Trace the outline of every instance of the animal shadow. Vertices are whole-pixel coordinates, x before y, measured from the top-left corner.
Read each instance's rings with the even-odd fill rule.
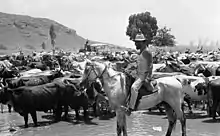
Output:
[[[56,123],[58,122],[52,121],[41,121],[37,122],[38,126],[36,127],[41,127],[48,126],[52,124]],[[35,123],[29,123],[28,126],[28,128],[35,127],[34,124]],[[24,125],[19,125],[18,127],[22,129],[26,129]]]
[[[186,119],[201,119],[206,118],[209,116],[207,114],[201,113],[185,113]]]
[[[163,116],[167,114],[164,112],[163,113],[158,111],[145,111],[147,112],[142,112],[142,114],[155,115]]]
[[[207,116],[209,115],[205,115],[202,113],[185,113],[186,120],[187,119],[201,119],[209,117]],[[166,116],[162,119],[167,119],[167,116]]]
[[[55,118],[55,116],[53,115],[48,115],[50,114],[46,115],[42,115],[41,117],[48,120],[54,120]]]
[[[214,120],[212,119],[204,120],[201,122],[206,123],[220,123],[220,117],[219,119]]]
[[[109,120],[115,117],[116,115],[116,113],[110,113],[112,114],[107,114],[99,116],[98,117],[99,120]]]
[[[99,125],[96,123],[92,122],[93,118],[89,116],[85,119],[83,115],[79,115],[79,116],[77,119],[76,116],[73,114],[68,114],[68,116],[66,118],[62,117],[62,121],[63,121],[74,124],[74,125],[79,124],[94,125]]]

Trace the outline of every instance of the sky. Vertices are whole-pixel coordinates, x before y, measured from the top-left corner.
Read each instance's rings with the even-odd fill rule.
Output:
[[[27,15],[35,17],[40,17],[52,19],[68,27],[75,29],[78,35],[91,40],[100,41],[133,48],[134,44],[125,33],[126,33],[126,28],[128,24],[128,19],[130,15],[147,11],[153,16],[157,18],[159,28],[160,27],[166,26],[171,29],[171,33],[176,37],[177,44],[182,45],[187,45],[191,43],[197,44],[199,41],[204,44],[216,43],[218,40],[220,44],[220,0],[0,0],[0,12]]]

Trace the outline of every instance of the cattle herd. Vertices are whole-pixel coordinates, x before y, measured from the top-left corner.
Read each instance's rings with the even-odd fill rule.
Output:
[[[28,114],[30,114],[36,127],[37,125],[37,111],[47,112],[51,110],[53,111],[55,121],[58,121],[62,119],[62,113],[64,110],[64,119],[68,118],[68,112],[71,108],[75,110],[76,118],[80,117],[79,116],[80,109],[83,108],[84,114],[84,119],[88,120],[88,110],[91,106],[95,116],[113,112],[109,106],[107,97],[103,90],[101,82],[97,80],[89,84],[89,86],[82,88],[80,84],[81,79],[86,63],[87,58],[88,60],[103,62],[112,67],[116,70],[127,74],[131,78],[136,78],[136,66],[137,53],[132,51],[99,53],[101,52],[89,52],[71,53],[60,51],[53,54],[50,52],[34,52],[30,55],[24,55],[22,52],[10,55],[5,55],[0,57],[0,79],[1,77],[0,103],[7,105],[10,110],[12,105],[14,111],[17,112],[24,117],[25,127],[28,127]],[[208,115],[215,119],[217,114],[220,114],[220,91],[217,89],[220,89],[220,62],[218,62],[220,54],[216,51],[211,52],[205,53],[200,52],[194,53],[187,52],[183,53],[177,52],[168,52],[161,54],[154,53],[154,58],[153,79],[170,76],[181,75],[190,80],[191,88],[184,90],[184,99],[192,113],[191,104],[203,103]],[[157,105],[161,112],[163,109],[161,105]]]

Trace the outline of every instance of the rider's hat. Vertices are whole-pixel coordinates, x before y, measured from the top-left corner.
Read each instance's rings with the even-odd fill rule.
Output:
[[[145,36],[141,33],[139,33],[134,37],[136,38],[132,41],[145,41],[146,40]]]

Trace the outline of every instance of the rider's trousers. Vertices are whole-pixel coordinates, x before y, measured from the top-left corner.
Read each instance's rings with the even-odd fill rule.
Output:
[[[143,85],[144,81],[140,78],[139,78],[132,84],[131,91],[131,96],[129,106],[132,110],[133,108],[134,110],[136,102],[138,95],[139,92],[138,92],[142,85]]]
[[[139,90],[143,84],[144,83],[147,81],[145,80],[146,78],[149,79],[151,78],[151,74],[147,73],[146,76],[141,76],[138,78],[136,80],[132,85],[131,90],[131,96],[129,106],[131,109],[135,109],[136,101],[138,96]],[[152,84],[149,82],[151,81],[147,82],[147,87],[148,91],[153,91],[153,89],[154,89]]]

